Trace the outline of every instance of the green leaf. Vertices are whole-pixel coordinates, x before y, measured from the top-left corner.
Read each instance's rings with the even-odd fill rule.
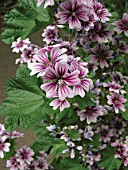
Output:
[[[91,100],[95,97],[94,96],[91,92],[87,92],[89,93],[86,93],[84,98],[82,98],[79,96],[74,97],[73,101],[78,103],[79,107],[81,110],[85,108],[85,106],[94,106],[94,102]]]
[[[8,116],[5,121],[5,123],[9,130],[16,129],[19,124],[21,124],[22,128],[26,130],[38,122],[42,120],[42,116],[43,116],[42,112],[43,108],[42,109],[44,102],[44,94],[40,88],[40,85],[38,80],[36,77],[36,76],[31,77],[29,69],[24,65],[23,66],[19,68],[17,72],[16,77],[8,81],[7,84],[6,90],[8,96],[0,107],[0,114],[3,115],[8,115]],[[13,120],[14,118],[14,122]]]
[[[11,115],[10,115],[5,118],[4,125],[7,130],[11,132],[18,128],[19,124],[18,126],[19,117],[16,115],[17,116]]]
[[[34,127],[34,132],[36,133],[37,137],[37,141],[33,146],[34,151],[39,152],[39,150],[41,150],[48,151],[52,146],[55,141],[53,137],[50,136],[50,132],[46,129],[46,125],[47,127],[48,125],[44,123],[41,123],[37,125]],[[42,149],[39,148],[43,147],[42,148]]]
[[[4,18],[7,24],[7,26],[2,34],[2,38],[5,43],[9,44],[11,43],[19,37],[20,37],[23,39],[24,39],[29,35],[38,30],[41,28],[43,28],[48,25],[49,25],[50,21],[50,18],[47,9],[44,9],[44,6],[42,5],[39,7],[37,7],[36,2],[35,0],[20,0],[19,3],[19,7],[15,9],[11,10],[12,11],[5,15],[5,18]]]
[[[62,155],[62,151],[66,149],[67,149],[67,147],[66,143],[62,140],[58,139],[59,140],[54,141],[52,150],[51,150],[50,154],[55,153],[55,157],[57,158]]]
[[[66,170],[88,170],[88,168],[83,166],[83,164],[82,166],[78,159],[74,158],[76,159],[64,158],[59,161],[61,162],[54,162],[54,166],[56,169],[57,170],[63,170],[61,169]]]
[[[102,167],[103,169],[103,167],[107,170],[112,170],[116,169],[119,170],[122,163],[119,159],[114,158],[114,156],[110,156],[112,157],[107,157],[109,158],[105,160],[101,163],[99,163],[99,167]]]
[[[98,163],[98,166],[102,168],[105,168],[105,170],[112,170],[116,169],[119,170],[122,163],[119,159],[114,158],[115,152],[116,152],[116,148],[115,148],[108,146],[107,148],[102,151],[102,161]]]

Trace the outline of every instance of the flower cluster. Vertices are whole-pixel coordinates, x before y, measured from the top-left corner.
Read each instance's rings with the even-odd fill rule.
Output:
[[[112,24],[112,30],[108,22],[111,15],[101,3],[96,0],[66,0],[62,1],[46,0],[37,0],[37,6],[44,6],[49,13],[50,6],[53,6],[53,22],[45,28],[42,34],[43,40],[43,47],[31,43],[28,38],[23,41],[20,37],[16,41],[12,43],[13,52],[20,53],[21,57],[15,61],[21,65],[26,64],[30,72],[30,76],[36,75],[39,80],[39,85],[41,89],[46,95],[43,96],[47,108],[42,115],[42,125],[37,127],[37,135],[38,139],[35,145],[47,145],[46,150],[47,155],[42,151],[40,152],[41,156],[36,156],[30,147],[25,146],[16,151],[15,156],[10,158],[7,162],[7,166],[12,170],[24,169],[29,170],[44,170],[49,168],[47,161],[49,157],[51,166],[59,166],[64,165],[62,160],[75,160],[79,166],[83,166],[92,170],[107,169],[111,169],[111,165],[110,158],[115,159],[112,169],[117,169],[116,164],[120,164],[120,170],[128,166],[128,143],[127,122],[128,118],[127,114],[128,104],[127,100],[128,86],[128,73],[127,69],[128,61],[127,57],[128,49],[127,39],[128,33],[128,14],[124,12],[123,19],[115,20]],[[23,135],[15,131],[11,133],[4,131],[3,125],[1,125],[0,154],[1,158],[3,158],[4,151],[9,153],[10,139],[20,137]],[[108,153],[111,148],[112,153]],[[43,113],[43,104],[41,107]],[[51,106],[54,109],[51,111]],[[45,137],[48,142],[45,141]]]
[[[6,130],[3,124],[0,124],[0,158],[4,158],[4,152],[9,152],[10,150],[12,139],[14,139],[18,138],[23,137],[23,133],[19,133],[21,132],[14,131],[11,133]]]
[[[34,161],[34,152],[30,147],[24,146],[18,150],[17,151],[15,155],[15,157],[11,157],[10,160],[7,161],[7,167],[11,169],[9,170],[25,170],[23,169],[30,170],[44,170],[48,169],[48,165],[46,159],[47,155],[44,151],[40,151],[41,156],[37,157],[36,161],[35,159]]]

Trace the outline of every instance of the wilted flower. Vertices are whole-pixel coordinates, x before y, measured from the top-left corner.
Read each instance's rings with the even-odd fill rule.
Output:
[[[128,37],[128,14],[126,13],[124,13],[123,16],[122,20],[120,20],[116,21],[112,24],[116,26],[116,28],[114,30],[119,34],[123,32],[124,31],[126,37]]]
[[[103,115],[103,110],[101,106],[86,106],[84,110],[80,111],[79,111],[77,115],[80,116],[80,120],[83,121],[86,119],[87,119],[87,123],[90,124],[91,122],[96,123],[98,117]]]
[[[124,95],[121,95],[117,93],[113,92],[109,93],[112,95],[107,95],[108,101],[107,103],[110,105],[113,105],[114,109],[116,113],[119,113],[119,109],[121,109],[124,113],[125,111],[124,103],[128,100],[124,98]]]

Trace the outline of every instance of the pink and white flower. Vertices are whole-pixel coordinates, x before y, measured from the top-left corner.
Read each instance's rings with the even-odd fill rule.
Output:
[[[124,13],[123,16],[122,20],[120,20],[116,21],[112,24],[116,26],[116,28],[114,30],[119,34],[123,32],[124,32],[125,36],[128,37],[128,14],[126,13]]]
[[[11,140],[12,139],[15,138],[19,138],[24,136],[24,134],[16,131],[13,131],[10,135]]]
[[[127,93],[123,90],[121,89],[124,88],[124,87],[120,85],[115,82],[109,82],[107,83],[103,83],[103,87],[108,87],[109,89],[109,91],[113,91],[113,92],[117,93],[121,92],[122,94]]]
[[[87,119],[87,124],[89,124],[93,122],[94,123],[96,123],[98,117],[103,115],[103,110],[102,106],[86,106],[84,110],[80,111],[79,111],[77,115],[80,116],[80,120],[83,121],[86,119]]]
[[[73,90],[75,95],[80,95],[82,97],[86,96],[85,95],[85,91],[87,91],[88,92],[90,88],[93,84],[92,80],[88,78],[85,78],[86,75],[87,77],[87,73],[86,69],[82,68],[79,69],[80,73],[79,75],[80,83],[76,85],[75,84]]]
[[[28,44],[29,46],[31,42],[30,42],[28,38],[24,40],[21,40],[21,37],[19,37],[16,42],[15,40],[12,44],[11,48],[13,48],[13,50],[11,51],[18,53],[23,51],[24,49],[28,47]]]
[[[124,95],[121,95],[117,93],[113,92],[109,93],[112,95],[107,95],[108,102],[107,102],[109,105],[113,105],[114,109],[116,113],[119,113],[119,109],[121,109],[124,113],[126,111],[124,105],[124,103],[128,102],[126,101],[128,100],[124,98]]]
[[[111,140],[111,136],[113,136],[113,133],[112,132],[107,125],[101,125],[101,126],[100,128],[99,126],[95,132],[96,134],[100,134],[100,137],[99,141],[101,141],[105,143],[110,141]]]
[[[58,13],[58,15],[60,18],[59,22],[62,24],[66,24],[68,22],[69,24],[69,28],[71,29],[75,29],[73,28],[80,30],[82,28],[81,23],[83,21],[87,21],[89,20],[87,15],[88,13],[88,9],[84,7],[86,6],[82,5],[79,5],[76,0],[72,1],[73,0],[66,0],[66,1],[61,3],[60,6],[61,10]]]
[[[9,150],[10,144],[11,143],[6,142],[6,139],[8,139],[4,136],[0,136],[0,158],[4,158],[4,152],[9,152],[10,148]]]
[[[80,72],[77,70],[73,71],[72,73],[68,73],[68,65],[64,62],[57,62],[55,65],[55,69],[51,68],[53,67],[48,67],[45,72],[45,75],[43,77],[45,81],[51,81],[46,83],[45,83],[41,85],[41,89],[45,91],[46,91],[46,96],[49,98],[54,97],[55,92],[58,92],[58,96],[60,100],[64,101],[66,97],[73,98],[74,96],[74,94],[72,90],[69,86],[73,86],[79,84],[80,82],[79,78],[78,77]]]
[[[96,21],[100,21],[99,20],[103,23],[107,22],[105,21],[110,21],[109,17],[112,15],[108,12],[108,9],[102,7],[104,6],[99,2],[95,1],[95,3],[93,5],[94,13],[93,14]]]
[[[122,142],[118,140],[115,141],[115,142],[111,144],[112,147],[116,147],[117,148],[115,156],[115,158],[122,158],[122,156],[127,156],[127,151],[126,153],[125,147],[124,147]]]
[[[25,163],[30,164],[33,160],[32,156],[33,157],[34,156],[34,152],[33,151],[30,147],[25,146],[21,148],[17,151],[16,155],[18,163],[19,162],[22,164],[27,164]]]
[[[11,160],[7,160],[6,168],[7,167],[11,169],[9,170],[20,170],[18,169],[23,170],[24,170],[24,165],[17,161],[17,158],[13,157],[11,158],[9,159]]]
[[[67,61],[67,55],[64,53],[68,50],[64,48],[61,49],[57,47],[55,47],[50,50],[43,48],[37,51],[34,57],[36,58],[37,62],[35,63],[30,63],[29,62],[28,67],[31,71],[30,75],[33,76],[31,75],[37,74],[37,77],[43,76],[45,73],[46,68],[48,68],[50,66],[54,66],[56,62],[61,61]],[[50,54],[50,58],[49,56]]]
[[[44,158],[40,157],[39,157],[37,161],[38,165],[37,163],[37,170],[44,170],[48,169],[48,166],[47,162]]]
[[[53,6],[54,4],[54,0],[45,0],[44,8],[46,8],[48,6]],[[44,0],[37,0],[37,7],[38,7],[42,4]]]
[[[44,40],[47,44],[51,44],[50,43],[59,41],[59,33],[57,27],[54,25],[50,25],[45,28],[47,29],[44,29],[44,33],[41,35],[44,37],[43,42]]]
[[[59,98],[54,100],[50,103],[50,106],[53,106],[53,110],[55,110],[59,107],[60,107],[60,111],[62,111],[66,108],[69,108],[70,107],[70,103],[66,100],[60,100]]]
[[[107,31],[108,25],[107,23],[101,23],[95,22],[94,24],[94,28],[89,30],[86,34],[84,38],[85,43],[86,42],[89,40],[91,40],[93,42],[98,42],[100,44],[109,42],[108,41],[109,38],[110,40],[112,33],[112,31],[108,30]]]
[[[109,46],[104,44],[100,44],[102,45],[97,45],[93,48],[91,48],[91,55],[90,56],[92,61],[99,61],[101,69],[102,68],[103,70],[104,67],[108,67],[109,66],[106,60],[113,58],[112,53],[114,52],[111,50],[109,50]]]

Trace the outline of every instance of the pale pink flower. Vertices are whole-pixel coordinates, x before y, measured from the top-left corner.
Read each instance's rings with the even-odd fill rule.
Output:
[[[44,170],[48,169],[48,166],[47,162],[44,158],[40,157],[39,157],[37,161],[38,165],[37,163],[37,170]]]
[[[106,102],[110,105],[113,105],[114,109],[116,113],[119,113],[119,109],[121,109],[124,113],[126,110],[124,106],[124,103],[128,102],[126,101],[128,100],[124,98],[124,95],[121,95],[117,93],[113,92],[109,93],[112,95],[107,95],[108,102]]]
[[[116,28],[114,30],[119,34],[123,32],[124,32],[125,36],[128,37],[128,14],[126,13],[124,13],[123,16],[122,20],[120,20],[116,21],[112,24],[116,26]]]
[[[116,147],[117,149],[115,154],[115,158],[122,158],[123,156],[127,156],[127,151],[126,153],[125,147],[124,147],[122,142],[118,140],[115,141],[115,142],[111,144],[112,147]]]
[[[44,8],[46,8],[48,6],[53,6],[54,4],[54,0],[45,0]],[[44,0],[37,0],[37,7],[38,7],[42,4]]]
[[[115,82],[110,82],[106,83],[103,83],[103,87],[108,87],[110,92],[111,91],[118,93],[121,92],[122,94],[127,93],[123,90],[121,89],[124,88],[124,87],[120,85]]]
[[[23,51],[24,49],[28,47],[28,44],[29,46],[31,42],[30,42],[28,38],[24,40],[21,40],[21,37],[16,40],[18,41],[14,41],[12,44],[11,48],[13,48],[13,52],[14,52],[18,53]]]
[[[59,41],[59,33],[57,27],[54,25],[50,25],[45,28],[47,29],[44,29],[44,33],[41,35],[44,37],[43,42],[44,40],[47,44],[51,44],[50,43]]]
[[[49,98],[54,97],[55,92],[56,92],[57,90],[59,99],[63,101],[66,97],[73,98],[74,96],[74,94],[72,90],[69,86],[73,86],[77,84],[79,84],[80,80],[79,80],[78,76],[80,72],[77,70],[73,71],[72,73],[68,73],[68,65],[64,62],[57,62],[55,65],[55,71],[52,67],[48,67],[45,72],[45,75],[43,77],[45,81],[50,81],[52,82],[48,82],[41,85],[41,89],[45,91],[46,91],[46,96]]]
[[[13,131],[10,136],[11,139],[15,138],[19,138],[24,136],[24,134],[16,131]]]
[[[109,66],[107,62],[107,60],[113,58],[112,53],[114,52],[111,50],[109,50],[109,46],[104,44],[100,44],[102,45],[97,45],[93,48],[91,48],[90,53],[91,51],[91,55],[90,56],[92,61],[97,61],[98,62],[99,61],[100,66],[103,70],[104,67],[108,67]]]
[[[112,130],[111,132],[109,128],[107,125],[101,125],[101,127],[98,127],[96,131],[95,132],[96,134],[100,134],[100,138],[99,141],[101,141],[105,143],[110,141],[111,140],[111,136],[113,136]]]
[[[79,76],[78,76],[80,80],[80,83],[74,86],[73,90],[75,95],[80,95],[82,97],[86,96],[85,95],[85,91],[87,91],[88,92],[90,88],[93,84],[92,80],[88,78],[85,78],[86,75],[87,77],[87,73],[86,69],[82,68],[79,69],[80,73]]]
[[[0,136],[5,130],[4,124],[0,124]]]
[[[70,107],[70,103],[66,100],[54,99],[56,100],[53,100],[50,104],[50,106],[53,106],[53,110],[55,110],[59,107],[60,107],[60,111],[62,111],[66,108],[69,108]]]
[[[69,27],[70,29],[74,29],[75,28],[80,30],[82,28],[81,23],[83,21],[88,21],[88,15],[87,17],[88,11],[87,7],[86,9],[84,5],[79,5],[76,0],[72,1],[73,0],[66,0],[66,1],[61,3],[60,6],[61,10],[59,11],[58,16],[60,17],[60,21],[58,21],[62,24],[66,24],[67,22],[69,23]]]
[[[67,55],[64,53],[68,50],[64,48],[61,49],[57,47],[53,47],[51,50],[45,49],[46,48],[41,49],[36,52],[35,57],[37,61],[36,63],[30,63],[29,62],[28,67],[31,71],[30,75],[33,76],[31,75],[37,74],[37,77],[43,76],[45,73],[46,68],[48,68],[50,66],[54,66],[56,62],[60,61],[64,61],[66,60],[67,62]],[[50,54],[50,58],[49,56]]]
[[[18,163],[19,162],[22,164],[27,164],[25,163],[30,164],[33,160],[32,156],[33,157],[34,156],[34,152],[33,151],[30,147],[25,146],[21,148],[17,151],[16,155]]]
[[[80,120],[83,121],[86,119],[87,119],[87,124],[89,124],[93,122],[94,123],[96,123],[98,117],[103,115],[103,108],[100,106],[86,106],[84,110],[80,111],[79,111],[77,115],[80,116]]]
[[[100,21],[99,20],[103,23],[106,23],[104,22],[111,20],[108,18],[112,15],[108,12],[108,9],[102,7],[104,6],[99,2],[95,1],[94,5],[93,3],[94,13],[93,14],[96,21]]]
[[[19,162],[18,163],[17,158],[13,157],[11,158],[9,159],[11,160],[7,160],[6,168],[7,167],[11,169],[9,170],[20,170],[18,169],[23,170],[24,170],[24,164],[21,164],[21,162]]]
[[[0,136],[0,158],[4,158],[4,152],[9,152],[10,148],[9,150],[10,144],[11,143],[5,142],[7,138],[4,136]]]

